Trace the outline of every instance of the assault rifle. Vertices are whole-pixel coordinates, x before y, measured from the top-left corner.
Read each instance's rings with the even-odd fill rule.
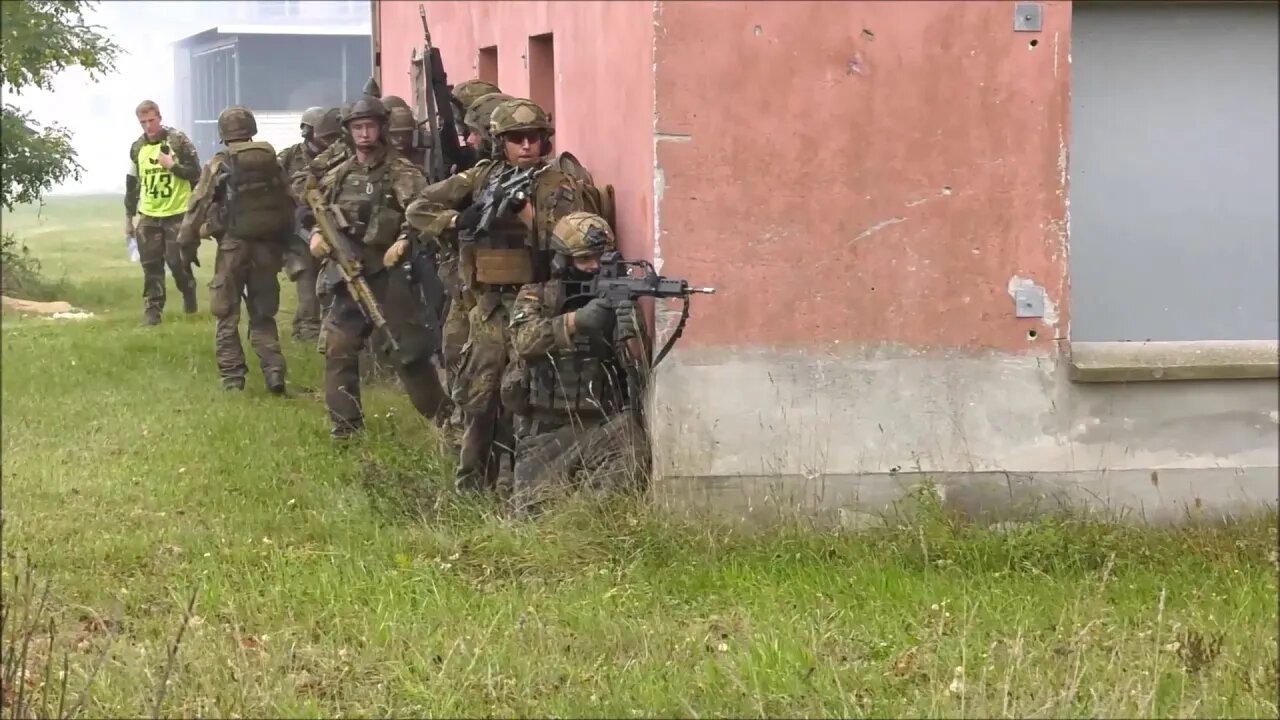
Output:
[[[659,275],[651,263],[645,260],[624,260],[619,253],[612,251],[601,255],[599,272],[589,281],[585,283],[580,294],[604,299],[612,305],[645,297],[657,299],[681,299],[683,303],[681,317],[675,329],[653,361],[654,367],[667,355],[682,332],[689,316],[690,305],[689,298],[695,294],[715,294],[715,287],[692,287],[683,279]],[[639,268],[642,272],[638,275],[631,275],[631,268]]]
[[[449,177],[450,167],[459,163],[461,151],[451,94],[439,49],[433,46],[424,7],[420,4],[419,12],[423,33],[423,46],[420,50],[415,48],[411,60],[418,72],[414,89],[415,97],[416,115],[420,124],[426,123],[430,134],[430,141],[417,143],[426,147],[425,164],[429,182],[436,183]]]
[[[393,352],[399,352],[399,346],[393,335],[364,274],[362,264],[351,242],[341,231],[351,226],[338,208],[326,205],[317,189],[308,189],[303,197],[315,217],[315,225],[328,252],[328,257],[337,267],[351,295],[366,317],[378,330],[382,330]]]
[[[488,232],[496,219],[512,211],[518,212],[528,200],[537,171],[534,167],[522,169],[515,166],[510,166],[493,176],[482,191],[478,201],[481,207],[479,220],[471,235],[472,239],[483,236]]]

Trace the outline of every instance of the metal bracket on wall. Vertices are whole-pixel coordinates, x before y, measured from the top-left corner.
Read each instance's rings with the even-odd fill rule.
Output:
[[[1037,286],[1017,288],[1014,293],[1015,307],[1015,318],[1042,318],[1044,314],[1044,290]]]
[[[1038,3],[1014,3],[1014,19],[1013,28],[1015,32],[1040,32],[1042,22],[1042,6]]]

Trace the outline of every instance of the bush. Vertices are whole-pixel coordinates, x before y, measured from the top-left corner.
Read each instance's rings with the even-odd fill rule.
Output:
[[[10,297],[44,301],[56,299],[58,284],[48,282],[41,274],[41,265],[38,259],[33,256],[26,244],[9,232],[0,237],[0,293]]]

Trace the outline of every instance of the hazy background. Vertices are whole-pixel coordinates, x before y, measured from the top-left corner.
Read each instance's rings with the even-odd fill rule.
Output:
[[[32,112],[39,123],[58,122],[73,132],[73,143],[84,171],[80,180],[62,184],[50,194],[123,193],[129,143],[141,133],[133,110],[144,98],[158,102],[167,125],[174,119],[175,95],[173,84],[173,42],[219,24],[292,25],[330,22],[341,1],[273,2],[266,0],[232,0],[139,2],[109,0],[96,5],[85,17],[89,23],[101,26],[122,49],[114,72],[94,83],[82,69],[72,69],[55,78],[53,92],[31,91],[20,96],[8,95],[8,101]],[[178,127],[189,134],[190,128]]]

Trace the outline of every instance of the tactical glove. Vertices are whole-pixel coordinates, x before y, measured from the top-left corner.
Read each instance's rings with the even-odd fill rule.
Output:
[[[595,298],[582,308],[576,311],[574,315],[575,334],[587,337],[604,337],[613,320],[614,312],[605,299]]]
[[[408,239],[400,239],[393,243],[384,254],[383,260],[385,265],[389,267],[395,265],[405,253],[408,247]]]
[[[459,231],[474,232],[478,225],[482,214],[482,206],[478,203],[474,203],[457,216],[456,227]]]
[[[200,263],[198,257],[198,253],[199,241],[181,244],[179,249],[180,253],[180,258],[185,264],[192,265],[199,267]]]
[[[620,342],[635,337],[637,333],[637,313],[634,301],[628,300],[617,304],[615,311],[616,320],[615,341]]]

